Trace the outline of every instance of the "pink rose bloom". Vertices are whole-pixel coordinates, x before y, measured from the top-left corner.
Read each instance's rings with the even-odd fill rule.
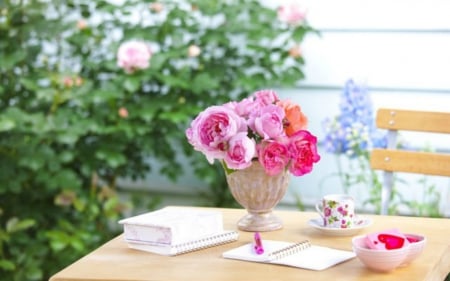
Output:
[[[189,142],[195,149],[204,153],[211,165],[215,159],[223,159],[226,155],[228,148],[228,141],[240,132],[247,132],[245,121],[232,110],[224,106],[211,106],[199,114],[192,122],[190,127],[186,131],[186,135]]]
[[[290,137],[291,142],[289,149],[291,153],[291,158],[292,160],[289,169],[292,174],[296,176],[300,176],[312,172],[313,164],[318,162],[320,160],[320,156],[317,151],[317,138],[309,132],[305,130],[298,131]]]
[[[259,116],[254,117],[253,124],[255,130],[262,138],[266,140],[271,139],[275,139],[281,136],[285,136],[283,125],[283,121],[285,114],[284,109],[278,106],[270,104],[261,109]]]
[[[248,118],[251,112],[259,111],[259,104],[252,98],[245,98],[240,101],[241,102],[236,102],[235,105],[235,109],[236,113],[245,118]]]
[[[256,147],[255,141],[247,136],[247,132],[241,132],[236,135],[230,139],[229,143],[229,147],[224,160],[228,168],[235,169],[244,169],[248,167],[252,164],[252,160],[255,155]]]
[[[122,68],[128,73],[132,73],[138,69],[145,69],[149,67],[150,63],[150,59],[152,55],[151,51],[149,47],[146,43],[138,41],[129,41],[121,44],[118,50],[117,55],[117,65]]]
[[[306,15],[306,13],[304,9],[297,5],[292,3],[292,4],[280,6],[277,11],[278,19],[282,22],[284,22],[293,25],[301,24],[305,19]]]
[[[262,142],[258,149],[258,159],[260,163],[264,168],[267,174],[271,176],[277,175],[285,169],[288,164],[290,159],[289,155],[288,146],[283,143],[274,141],[268,141],[266,142]]]
[[[255,97],[255,101],[259,104],[264,106],[266,105],[273,104],[278,101],[279,101],[279,98],[276,92],[272,90],[261,90],[256,92],[252,95]]]

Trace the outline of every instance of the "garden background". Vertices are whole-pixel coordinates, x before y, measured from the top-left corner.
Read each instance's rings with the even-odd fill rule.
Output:
[[[369,95],[374,111],[381,106],[449,111],[450,97],[450,53],[450,21],[444,11],[450,10],[450,4],[442,0],[420,1],[301,1],[307,12],[307,21],[293,25],[277,19],[277,5],[289,1],[160,1],[91,1],[77,0],[61,1],[5,0],[0,2],[0,185],[0,280],[47,280],[49,276],[120,232],[117,222],[122,217],[171,204],[213,206],[236,206],[228,191],[220,166],[210,166],[200,153],[193,153],[184,137],[184,129],[195,115],[206,106],[249,94],[258,89],[270,87],[300,104],[310,120],[309,129],[323,141],[327,136],[322,121],[340,114],[339,104],[343,93],[348,93],[347,82],[351,79]],[[346,191],[355,195],[361,211],[377,212],[377,187],[356,173],[357,183],[346,189],[337,175],[336,157],[341,158],[343,170],[349,172],[352,163],[365,163],[364,150],[356,159],[330,153],[321,145],[322,160],[310,175],[293,179],[288,193],[279,208],[308,209],[322,194]],[[448,178],[418,178],[406,176],[400,182],[393,213],[450,216],[450,183]],[[129,40],[141,40],[148,43],[152,52],[149,68],[128,73],[117,65],[116,54],[120,45]],[[412,135],[406,138],[411,145],[421,149],[448,149],[448,140],[437,137],[433,141]],[[189,53],[191,46],[199,47],[201,52]],[[414,187],[419,181],[425,185],[425,190]]]

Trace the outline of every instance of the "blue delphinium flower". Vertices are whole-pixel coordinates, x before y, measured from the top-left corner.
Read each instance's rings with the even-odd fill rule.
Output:
[[[384,147],[386,144],[386,136],[376,129],[374,121],[373,106],[366,87],[357,84],[352,80],[348,80],[341,95],[340,106],[340,114],[332,118],[325,119],[323,123],[326,135],[323,143],[326,151],[336,154],[345,154],[351,158],[359,155],[363,152],[375,147]]]

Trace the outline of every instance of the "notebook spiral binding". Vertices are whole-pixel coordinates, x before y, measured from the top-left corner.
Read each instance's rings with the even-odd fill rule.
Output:
[[[173,246],[176,248],[177,255],[186,253],[199,250],[204,249],[229,243],[238,240],[238,232],[234,231],[229,232],[210,237],[205,238]]]
[[[300,242],[299,242],[289,246],[276,251],[272,252],[267,255],[270,260],[274,260],[282,258],[299,252],[312,246],[309,240],[305,240]]]

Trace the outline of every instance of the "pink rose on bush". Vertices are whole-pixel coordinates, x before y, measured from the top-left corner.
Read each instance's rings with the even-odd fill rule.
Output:
[[[117,65],[122,68],[128,73],[133,73],[135,70],[148,68],[150,65],[150,59],[152,55],[151,51],[149,47],[146,43],[138,41],[129,41],[121,44],[118,50],[117,55]]]
[[[266,173],[271,176],[278,174],[288,169],[294,176],[300,176],[311,172],[314,164],[320,160],[317,150],[317,138],[306,130],[307,121],[299,106],[289,101],[280,99],[274,90],[261,90],[254,93],[250,96],[239,101],[231,101],[222,105],[210,106],[203,111],[191,122],[190,126],[186,131],[186,137],[195,150],[202,152],[211,164],[217,158],[225,167],[227,172],[244,169],[248,167],[257,160],[264,168]]]
[[[291,4],[283,5],[279,7],[277,11],[278,19],[283,22],[293,25],[297,25],[302,23],[305,19],[306,15],[306,11],[299,6],[293,3]]]

